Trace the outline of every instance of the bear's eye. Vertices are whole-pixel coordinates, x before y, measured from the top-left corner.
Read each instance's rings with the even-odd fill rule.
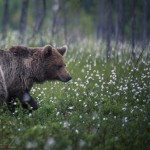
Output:
[[[54,65],[55,69],[59,70],[59,69],[63,67],[62,65],[55,65],[55,67]]]

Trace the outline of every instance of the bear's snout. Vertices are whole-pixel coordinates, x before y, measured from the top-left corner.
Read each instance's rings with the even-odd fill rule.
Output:
[[[65,74],[67,75],[64,74],[62,75],[60,75],[58,76],[60,81],[65,82],[67,82],[71,80],[73,78],[69,75],[71,74]]]
[[[71,80],[73,78],[69,75],[66,82],[67,82]]]
[[[66,82],[70,81],[72,78],[69,74],[68,75],[61,80],[61,81]]]

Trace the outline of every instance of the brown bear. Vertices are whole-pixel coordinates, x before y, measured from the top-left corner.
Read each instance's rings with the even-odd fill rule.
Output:
[[[11,47],[8,51],[0,50],[0,101],[1,105],[5,100],[10,111],[15,111],[15,106],[13,105],[16,98],[18,98],[19,99],[21,103],[23,108],[28,109],[36,109],[38,108],[37,103],[29,94],[32,87],[34,83],[42,83],[45,81],[51,81],[56,80],[64,82],[68,82],[71,78],[70,74],[66,71],[66,65],[63,57],[67,50],[67,46],[64,46],[60,48],[55,48],[49,45],[45,45],[47,46],[36,48],[32,48],[21,46],[17,46]],[[31,108],[27,107],[30,106]]]

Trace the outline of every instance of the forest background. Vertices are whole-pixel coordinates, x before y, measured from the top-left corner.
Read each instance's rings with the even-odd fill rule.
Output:
[[[136,50],[135,49],[135,43],[137,43],[144,48],[148,45],[150,34],[150,15],[150,1],[146,0],[70,0],[72,1],[66,0],[26,0],[0,0],[0,9],[2,10],[0,14],[0,23],[1,37],[4,39],[9,31],[17,31],[19,39],[21,44],[25,43],[36,36],[40,36],[41,41],[41,45],[45,44],[43,38],[44,35],[48,33],[52,39],[64,39],[65,43],[77,42],[84,38],[93,37],[99,40],[104,40],[106,43],[106,57],[110,57],[111,53],[111,41],[114,41],[117,47],[118,43],[129,42],[132,47],[132,56],[135,57]],[[28,35],[28,38],[25,37]]]

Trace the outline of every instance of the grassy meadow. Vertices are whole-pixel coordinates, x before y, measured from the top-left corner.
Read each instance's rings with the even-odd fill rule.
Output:
[[[146,150],[150,149],[150,59],[149,48],[146,49],[140,57],[140,55],[142,50],[137,46],[137,58],[134,62],[131,60],[130,47],[127,43],[112,47],[112,58],[107,62],[105,58],[105,43],[101,41],[96,41],[93,39],[89,39],[85,40],[81,40],[77,43],[68,45],[69,49],[66,58],[68,69],[73,79],[69,83],[53,82],[45,82],[44,84],[40,85],[35,84],[31,92],[32,96],[38,101],[40,108],[31,114],[24,114],[20,106],[13,115],[9,112],[6,106],[0,108],[0,149],[4,150],[13,149],[17,149],[22,150],[26,149],[33,150],[90,150],[118,150],[128,150],[132,149],[141,150]],[[17,40],[9,35],[5,42],[1,43],[1,48],[9,47],[9,46],[17,44]],[[35,39],[27,44],[29,46],[39,46],[40,41]],[[50,41],[56,46],[62,46],[63,40],[57,43]],[[49,43],[48,38],[44,39],[45,43]]]

